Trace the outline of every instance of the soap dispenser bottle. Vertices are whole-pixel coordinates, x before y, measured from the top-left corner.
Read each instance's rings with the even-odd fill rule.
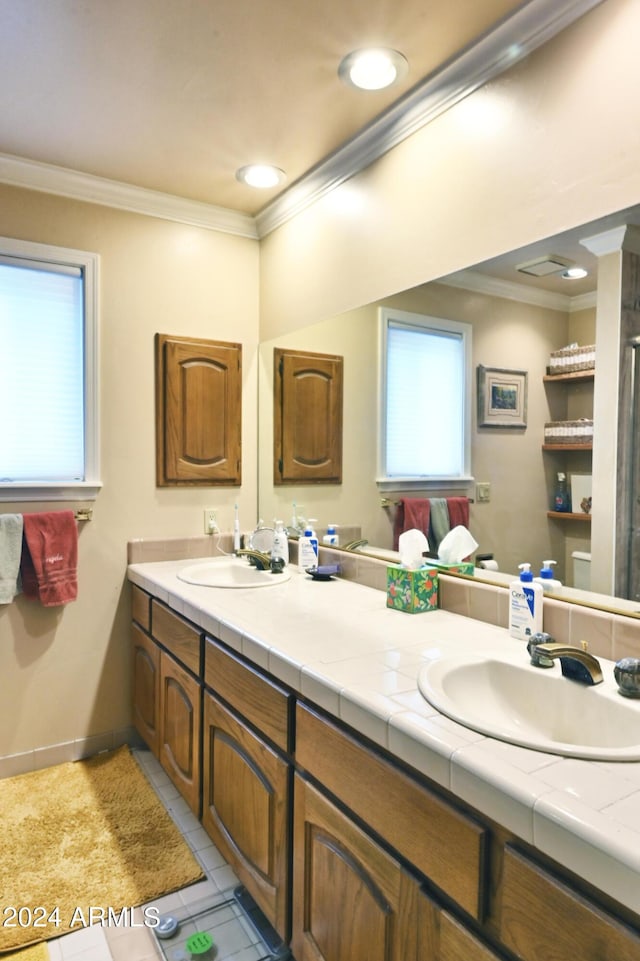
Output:
[[[539,583],[534,582],[529,563],[523,563],[519,565],[520,575],[518,579],[512,581],[509,586],[509,632],[512,636],[521,640],[527,640],[534,634],[542,631],[542,616],[543,590]]]
[[[282,520],[276,520],[273,538],[273,544],[271,553],[272,559],[281,559],[285,565],[289,563],[289,546],[288,537]]]
[[[339,545],[339,538],[336,529],[336,525],[330,522],[327,527],[327,532],[323,536],[323,544],[334,547]]]
[[[305,529],[304,534],[299,538],[298,545],[298,564],[300,569],[305,571],[311,568],[316,568],[318,564],[318,540],[309,524]]]
[[[553,509],[557,512],[571,512],[571,498],[567,486],[566,474],[563,472],[557,472],[556,486],[554,496],[554,504]]]
[[[542,568],[540,570],[540,576],[534,579],[535,583],[540,584],[544,592],[548,593],[557,591],[563,587],[561,581],[554,578],[554,572],[552,568],[557,562],[554,560],[544,560]]]

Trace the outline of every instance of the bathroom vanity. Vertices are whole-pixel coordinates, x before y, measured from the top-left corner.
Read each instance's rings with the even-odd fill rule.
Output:
[[[134,716],[136,727],[278,933],[290,944],[296,961],[351,959],[402,961],[552,961],[636,961],[640,956],[640,830],[627,813],[640,810],[640,762],[600,764],[513,747],[470,730],[438,714],[419,694],[416,678],[421,665],[438,650],[505,643],[507,630],[443,610],[414,616],[387,609],[384,592],[339,579],[318,583],[296,570],[288,582],[264,589],[217,590],[185,583],[176,574],[194,560],[131,563],[134,667]]]

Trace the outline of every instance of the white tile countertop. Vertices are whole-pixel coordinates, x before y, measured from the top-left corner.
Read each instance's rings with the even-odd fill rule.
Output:
[[[321,583],[294,569],[290,580],[272,588],[227,590],[190,585],[178,579],[177,571],[203,559],[138,563],[128,566],[128,578],[133,582],[306,697],[633,911],[640,914],[640,762],[610,762],[577,760],[515,746],[472,731],[439,713],[420,695],[417,684],[418,669],[439,652],[470,648],[479,651],[520,644],[504,629],[442,610],[414,615],[388,609],[384,592],[337,578]]]

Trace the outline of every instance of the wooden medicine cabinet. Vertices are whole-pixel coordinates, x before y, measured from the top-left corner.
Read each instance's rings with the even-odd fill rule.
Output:
[[[342,356],[274,348],[274,485],[292,483],[329,483],[338,484],[342,482],[343,367],[344,361]]]
[[[155,334],[156,412],[156,486],[207,486],[218,485],[239,486],[241,482],[241,395],[242,349],[241,344]]]

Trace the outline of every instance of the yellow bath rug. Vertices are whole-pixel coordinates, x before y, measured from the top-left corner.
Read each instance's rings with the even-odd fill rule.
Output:
[[[6,961],[49,961],[49,953],[46,944],[42,943],[3,955]]]
[[[0,814],[2,826],[2,850],[0,858],[0,954],[95,924],[123,927],[141,923],[138,916],[133,921],[133,908],[201,879],[204,875],[186,843],[126,746],[113,752],[0,781]],[[158,913],[149,909],[143,912],[143,923],[152,926]]]

